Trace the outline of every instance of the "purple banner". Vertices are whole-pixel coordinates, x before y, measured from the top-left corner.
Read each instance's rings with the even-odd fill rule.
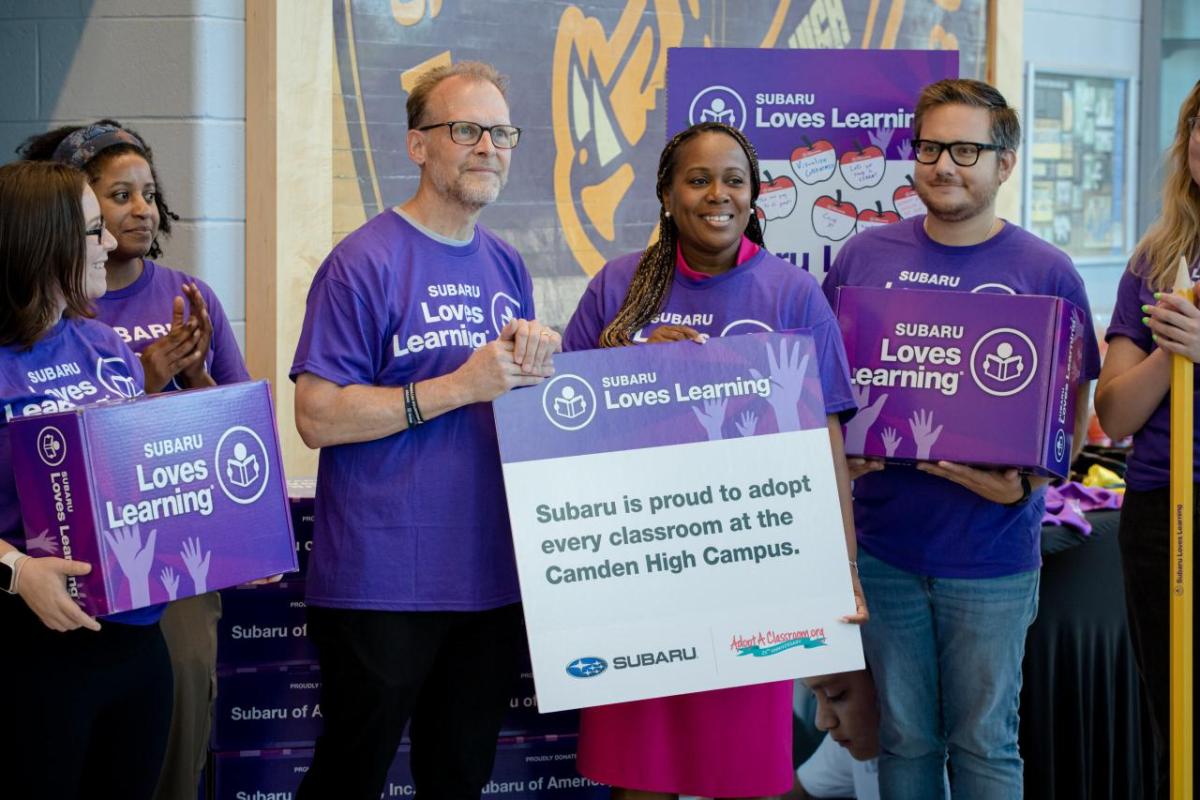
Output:
[[[556,376],[538,386],[513,391],[493,401],[503,463],[617,451],[826,427],[826,418],[812,337],[804,332],[751,334],[710,339],[703,345],[689,342],[566,353],[555,357]]]

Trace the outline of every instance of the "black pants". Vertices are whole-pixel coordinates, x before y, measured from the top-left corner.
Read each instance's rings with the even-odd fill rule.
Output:
[[[0,795],[25,800],[67,800],[85,797],[109,797],[138,800],[151,797],[158,779],[171,715],[173,680],[166,646],[158,624],[141,626],[104,622],[99,633],[81,629],[63,634],[46,628],[18,597],[0,593],[0,635],[4,640],[0,665],[0,686],[3,692],[3,720],[0,724]]]
[[[524,642],[520,604],[482,612],[394,612],[308,608],[308,633],[317,647],[322,679],[321,706],[325,729],[317,741],[313,762],[297,794],[298,800],[378,800],[410,717],[411,765],[418,800],[477,800],[491,773],[501,721],[518,674],[520,650]]]
[[[1122,555],[1129,620],[1140,673],[1143,692],[1151,712],[1156,755],[1157,797],[1167,798],[1169,788],[1170,665],[1170,589],[1169,576],[1171,567],[1170,492],[1168,488],[1144,492],[1127,490],[1123,503],[1119,533]],[[1200,529],[1200,490],[1194,493],[1194,532]],[[1200,568],[1200,559],[1193,556],[1193,577]]]

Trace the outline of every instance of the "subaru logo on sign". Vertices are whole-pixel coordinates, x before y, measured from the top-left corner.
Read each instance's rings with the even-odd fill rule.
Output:
[[[548,420],[556,427],[565,431],[575,431],[584,428],[594,417],[597,404],[596,394],[587,381],[576,375],[565,373],[552,379],[545,384],[543,391],[543,410]]]
[[[1061,462],[1064,458],[1066,454],[1066,438],[1064,430],[1060,428],[1057,432],[1055,440],[1055,452],[1056,460]]]
[[[604,659],[597,657],[582,657],[576,659],[567,665],[566,669],[567,673],[576,678],[587,678],[594,677],[602,673],[607,669],[608,665]]]

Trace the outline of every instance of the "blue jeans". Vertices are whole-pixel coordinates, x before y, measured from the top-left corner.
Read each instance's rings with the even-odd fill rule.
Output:
[[[992,579],[946,579],[917,575],[893,567],[859,549],[858,568],[871,615],[862,631],[864,650],[878,691],[881,710],[879,777],[881,797],[891,800],[931,800],[944,797],[944,770],[948,756],[953,800],[1014,800],[1023,794],[1023,765],[1018,750],[1018,710],[1026,632],[1037,612],[1040,570]]]

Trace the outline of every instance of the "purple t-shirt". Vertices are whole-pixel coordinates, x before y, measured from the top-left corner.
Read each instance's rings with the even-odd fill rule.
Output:
[[[158,265],[146,258],[142,274],[130,286],[108,292],[96,302],[97,318],[113,327],[135,353],[141,353],[150,343],[170,332],[174,297],[185,296],[182,288],[185,283],[195,282],[207,306],[213,329],[209,352],[205,361],[207,370],[215,382],[220,385],[250,380],[229,322],[217,297],[208,285],[179,271]],[[181,388],[173,377],[164,390],[171,391]]]
[[[1125,479],[1127,486],[1135,490],[1147,491],[1168,486],[1170,482],[1170,394],[1169,390],[1145,424],[1134,434],[1133,449],[1128,459]],[[1138,263],[1124,273],[1119,285],[1117,298],[1105,336],[1109,342],[1115,335],[1127,338],[1149,355],[1157,346],[1152,339],[1150,329],[1142,323],[1141,305],[1155,305],[1154,290],[1135,272],[1141,272],[1145,264]],[[1200,371],[1196,371],[1194,384],[1196,421],[1200,424]],[[1195,438],[1193,462],[1200,463],[1200,438]],[[1192,265],[1191,276],[1193,281],[1200,280],[1200,264]]]
[[[870,554],[898,568],[921,575],[952,578],[986,578],[1017,574],[1040,566],[1040,524],[1044,507],[1044,490],[1036,491],[1029,502],[1015,508],[991,502],[955,483],[905,465],[889,464],[885,470],[860,477],[854,484],[854,510],[859,544]],[[1090,320],[1090,309],[1083,283],[1068,255],[1015,225],[1006,223],[1001,231],[983,243],[962,247],[945,246],[930,239],[923,229],[924,215],[859,233],[843,246],[824,281],[824,291],[832,303],[840,286],[1027,294],[1062,297],[1078,306]],[[1099,375],[1099,356],[1093,326],[1085,325],[1080,382],[1093,380]]]
[[[490,404],[472,404],[432,419],[420,427],[377,440],[321,448],[315,504],[314,538],[307,583],[307,601],[316,606],[390,610],[486,610],[520,600],[497,442]],[[291,377],[307,372],[342,386],[353,384],[396,387],[449,373],[461,366],[476,348],[497,337],[509,318],[534,318],[532,282],[521,258],[513,248],[480,225],[467,245],[454,245],[428,236],[390,209],[375,217],[335,246],[314,277]]]
[[[0,347],[0,405],[4,414],[0,420],[0,536],[23,552],[25,541],[13,469],[8,423],[15,417],[58,412],[93,403],[127,399],[143,394],[143,371],[139,360],[108,325],[89,319],[63,318],[28,350],[21,350],[14,346]],[[163,608],[161,604],[105,617],[110,621],[128,624],[151,624],[159,619]]]
[[[677,269],[661,312],[632,338],[644,343],[655,328],[665,324],[687,325],[708,336],[725,336],[758,332],[808,328],[814,338],[827,414],[851,412],[856,409],[843,342],[835,318],[815,279],[807,272],[761,249],[757,254],[728,272],[702,279],[688,278]],[[598,348],[600,332],[619,312],[641,255],[633,252],[606,264],[589,284],[566,329],[563,340],[564,351]]]

